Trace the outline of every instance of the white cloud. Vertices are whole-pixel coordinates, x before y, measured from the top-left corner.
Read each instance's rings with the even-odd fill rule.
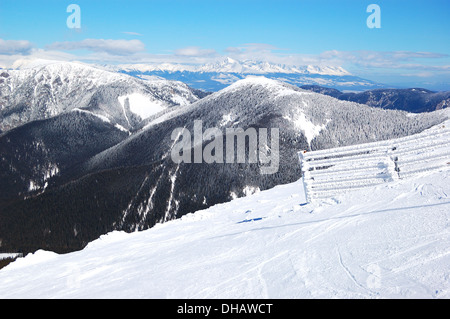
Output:
[[[408,69],[417,70],[440,71],[450,71],[450,65],[432,65],[428,62],[443,59],[448,59],[449,55],[445,54],[429,52],[397,51],[342,51],[332,50],[321,53],[317,58],[321,61],[333,61],[336,63],[341,65],[350,64],[356,67],[368,69]]]
[[[137,36],[143,36],[143,34],[135,32],[132,32],[124,31],[120,33],[130,35]]]
[[[0,39],[0,54],[9,55],[19,54],[24,55],[30,54],[31,50],[32,50],[33,46],[29,41],[23,40],[6,40]]]
[[[400,74],[400,76],[405,77],[411,77],[428,78],[433,77],[435,74],[433,72],[425,71],[424,72],[410,73],[404,74]]]
[[[192,57],[200,57],[211,56],[218,55],[216,51],[212,49],[203,49],[199,47],[195,46],[189,46],[191,47],[187,47],[179,49],[175,51],[175,55],[179,56]]]
[[[109,39],[85,39],[85,40],[73,42],[56,42],[48,46],[48,49],[68,51],[79,50],[86,50],[96,52],[104,52],[113,55],[128,55],[137,53],[145,51],[145,47],[144,43],[139,40],[125,40],[121,39],[117,40]]]
[[[286,49],[281,49],[277,47],[270,44],[262,43],[247,43],[237,47],[229,47],[224,51],[226,52],[237,53],[252,52],[256,52],[260,51],[265,52],[270,52],[274,51],[285,50]]]

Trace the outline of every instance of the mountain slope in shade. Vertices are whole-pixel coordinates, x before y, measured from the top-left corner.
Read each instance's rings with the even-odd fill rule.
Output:
[[[281,186],[188,215],[181,219],[158,225],[147,231],[130,233],[112,232],[91,243],[83,251],[62,255],[42,250],[19,259],[0,271],[0,298],[178,298],[185,299],[222,298],[226,299],[295,298],[450,298],[450,280],[448,273],[450,238],[448,228],[450,195],[448,171],[430,173],[412,178],[354,192],[305,206],[301,182]]]
[[[195,103],[153,116],[140,131],[134,133],[113,146],[78,163],[50,180],[48,189],[24,200],[12,199],[0,209],[1,218],[0,231],[3,250],[28,252],[43,248],[60,252],[67,252],[83,248],[87,243],[112,230],[136,231],[153,227],[156,223],[165,222],[205,208],[282,184],[290,183],[298,179],[300,174],[297,152],[304,149],[321,149],[398,137],[417,133],[442,121],[448,117],[444,111],[415,115],[403,112],[382,110],[306,91],[284,83],[263,78],[250,78],[238,82],[219,92],[210,95]],[[220,163],[178,164],[172,161],[170,154],[175,142],[171,137],[173,130],[184,127],[193,133],[194,121],[202,119],[203,129],[215,127],[225,133],[226,128],[255,129],[260,139],[260,128],[268,128],[269,146],[272,129],[279,129],[279,168],[274,174],[261,175],[261,168],[269,165],[260,163]],[[198,149],[205,147],[211,141],[206,140],[192,147],[192,154]]]
[[[335,89],[311,85],[305,85],[300,88],[327,95],[346,101],[351,101],[375,107],[386,109],[391,109],[402,110],[415,113],[425,112],[429,112],[446,108],[450,105],[450,91],[439,92],[435,92],[420,88],[402,89],[382,89],[370,90],[358,93],[344,93]]]
[[[105,118],[127,130],[131,130],[142,120],[149,116],[162,110],[176,106],[189,104],[199,99],[197,93],[186,85],[180,82],[162,80],[152,81],[144,81],[126,75],[95,68],[86,64],[63,62],[47,62],[37,63],[13,70],[1,70],[0,75],[0,130],[5,131],[35,120],[46,119],[77,108],[85,109]]]
[[[81,162],[118,143],[128,137],[129,133],[111,123],[107,119],[103,119],[89,112],[76,109],[71,112],[65,113],[49,119],[31,122],[9,131],[0,137],[0,175],[2,180],[0,194],[0,207],[6,201],[17,196],[27,196],[44,191],[47,187],[51,187],[52,179],[65,174],[67,170]]]

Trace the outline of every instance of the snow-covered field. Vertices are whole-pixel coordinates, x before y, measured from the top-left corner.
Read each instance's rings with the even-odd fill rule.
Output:
[[[375,186],[304,205],[303,187],[301,182],[280,186],[185,216],[181,219],[161,224],[147,231],[133,233],[113,232],[89,244],[84,250],[64,255],[41,251],[16,261],[0,271],[0,298],[450,298],[450,171],[445,168],[415,177]]]

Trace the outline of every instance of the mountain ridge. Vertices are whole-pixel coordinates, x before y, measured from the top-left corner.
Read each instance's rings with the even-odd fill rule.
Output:
[[[348,71],[341,67],[327,66],[316,66],[312,65],[298,66],[292,65],[271,63],[266,61],[248,60],[240,61],[227,57],[214,63],[198,64],[169,63],[131,64],[120,64],[116,66],[109,66],[110,68],[115,69],[133,71],[133,70],[148,71],[162,71],[175,72],[179,71],[202,72],[231,73],[256,74],[276,73],[299,74],[341,75],[351,75]]]
[[[370,88],[378,88],[385,87],[385,85],[353,75],[343,68],[338,66],[324,66],[306,65],[300,66],[272,63],[265,61],[259,61],[251,60],[239,61],[228,57],[214,63],[198,64],[159,63],[143,64],[125,64],[113,66],[102,66],[107,69],[145,79],[150,79],[159,78],[182,81],[194,88],[209,91],[216,92],[237,81],[244,79],[248,76],[262,76],[277,80],[281,80],[287,83],[300,86],[313,84],[322,85],[327,85],[346,90],[362,90]]]
[[[199,99],[203,94],[188,87],[185,83],[163,80],[145,81],[124,74],[113,72],[81,63],[48,61],[28,62],[21,68],[13,70],[3,70],[0,75],[0,130],[5,131],[34,120],[46,119],[77,108],[93,112],[130,131],[142,120],[152,114],[164,109],[189,104]]]
[[[355,102],[368,105],[374,107],[385,109],[391,109],[402,110],[415,113],[429,112],[446,108],[450,105],[450,91],[446,91],[436,92],[421,88],[397,89],[375,89],[357,93],[351,92],[347,93],[331,88],[312,85],[307,85],[300,88],[334,97],[341,100]]]

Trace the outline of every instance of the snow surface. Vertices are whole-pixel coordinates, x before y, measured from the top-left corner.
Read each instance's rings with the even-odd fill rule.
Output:
[[[148,96],[140,93],[132,93],[132,94],[121,96],[118,99],[123,108],[125,107],[125,100],[128,99],[131,112],[138,115],[143,119],[146,119],[155,114],[159,113],[167,108],[167,104],[163,103],[162,101],[154,100]]]
[[[98,118],[102,120],[103,122],[107,123],[111,123],[111,121],[105,116],[98,114],[92,112],[87,110],[76,108],[71,111],[73,112],[77,112],[82,113],[89,114]]]
[[[282,117],[288,121],[292,121],[297,128],[303,132],[306,138],[309,145],[310,145],[312,140],[317,136],[319,135],[322,130],[326,128],[326,124],[319,125],[315,125],[305,117],[307,116],[303,113],[302,113],[301,109],[298,109],[297,113],[294,118],[293,118],[286,116]]]
[[[0,298],[450,298],[450,198],[449,169],[444,169],[341,195],[306,205],[301,181],[280,186],[185,216],[181,219],[157,225],[150,230],[128,234],[123,232],[112,232],[91,243],[82,251],[61,255],[42,250],[19,259],[0,271]]]

